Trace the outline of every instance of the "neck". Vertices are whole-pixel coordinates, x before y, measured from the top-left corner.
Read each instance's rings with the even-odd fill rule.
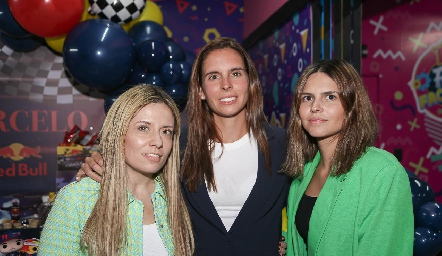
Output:
[[[247,135],[248,129],[247,124],[245,119],[245,115],[241,117],[239,116],[231,118],[215,118],[215,123],[219,130],[220,130],[222,142],[225,143],[230,143],[238,140],[244,136],[246,133]]]
[[[331,138],[324,139],[322,140],[318,140],[318,146],[321,157],[321,159],[318,165],[318,168],[319,166],[321,170],[327,171],[329,173],[332,167],[332,158],[334,153],[336,149],[338,137],[333,137]]]

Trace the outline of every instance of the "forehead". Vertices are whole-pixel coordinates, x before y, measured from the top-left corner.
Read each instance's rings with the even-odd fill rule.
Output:
[[[302,91],[305,92],[315,91],[316,92],[336,91],[340,91],[337,85],[327,74],[320,72],[317,73],[313,73],[313,74],[309,76],[304,87]]]
[[[237,51],[230,48],[225,48],[223,49],[217,49],[210,52],[205,59],[202,66],[204,71],[205,70],[210,69],[216,67],[230,67],[228,66],[237,67],[244,67],[244,62],[241,56]]]
[[[175,120],[173,114],[171,110],[166,104],[162,103],[151,103],[138,110],[138,111],[133,118],[132,117],[131,123],[141,121],[147,121],[151,123],[162,123],[170,125],[173,125]]]

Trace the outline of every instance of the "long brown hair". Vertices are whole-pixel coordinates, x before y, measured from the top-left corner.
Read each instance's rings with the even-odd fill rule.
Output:
[[[346,173],[350,170],[355,161],[363,154],[368,147],[373,145],[376,139],[379,128],[372,105],[361,78],[355,69],[347,62],[343,60],[323,60],[312,64],[304,70],[296,84],[295,91],[290,113],[290,119],[287,130],[288,146],[287,158],[283,166],[282,171],[288,175],[294,177],[302,176],[305,163],[311,161],[315,156],[318,150],[318,146],[315,139],[309,135],[307,131],[302,127],[301,120],[298,112],[301,101],[301,95],[310,75],[320,72],[326,74],[337,84],[339,91],[338,93],[343,107],[346,114],[342,129],[339,134],[336,148],[332,158],[332,165],[331,176],[337,176]]]
[[[175,255],[192,255],[194,244],[190,218],[182,196],[179,178],[179,147],[180,125],[180,114],[172,98],[158,87],[146,85],[139,85],[129,89],[118,97],[109,110],[100,133],[102,153],[104,159],[102,180],[98,199],[92,212],[84,228],[82,239],[82,245],[87,247],[88,253],[92,255],[116,255],[118,250],[125,247],[126,239],[127,199],[128,183],[127,179],[125,158],[124,139],[127,132],[129,123],[139,110],[150,103],[162,103],[168,106],[173,114],[175,122],[172,150],[163,169],[158,174],[165,185],[168,208],[168,219],[174,242]]]
[[[192,72],[189,85],[189,90],[188,101],[186,109],[189,120],[188,135],[187,145],[184,153],[183,164],[183,177],[189,190],[195,193],[197,185],[207,180],[208,188],[216,191],[216,186],[211,155],[213,151],[213,145],[208,145],[208,141],[213,140],[223,143],[214,120],[213,113],[206,101],[201,100],[199,96],[199,91],[202,90],[202,70],[204,62],[210,53],[215,50],[222,49],[231,49],[237,52],[243,60],[249,83],[249,97],[246,107],[246,115],[247,129],[252,132],[257,141],[259,149],[265,156],[267,169],[270,170],[271,162],[269,148],[267,138],[262,124],[267,121],[263,109],[263,98],[258,74],[252,61],[244,48],[233,39],[229,38],[219,38],[210,42],[203,47],[196,58],[192,68]]]

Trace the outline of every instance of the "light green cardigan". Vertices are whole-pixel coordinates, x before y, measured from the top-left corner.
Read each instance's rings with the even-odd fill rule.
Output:
[[[413,254],[414,225],[411,190],[407,173],[394,156],[386,151],[371,146],[364,155],[356,161],[351,170],[346,174],[336,177],[329,177],[319,195],[311,215],[308,237],[308,249],[296,229],[294,220],[300,199],[305,191],[320,160],[319,151],[313,161],[306,164],[303,176],[293,180],[289,193],[287,211],[288,221],[287,248],[287,256],[298,255],[317,255],[343,255],[348,256],[352,255],[389,256],[396,255],[405,256]]]
[[[93,209],[98,198],[100,184],[87,177],[78,182],[71,183],[62,188],[58,193],[53,207],[44,226],[42,233],[38,250],[38,255],[44,256],[63,255],[89,255],[83,250],[81,250],[81,236],[85,225]],[[128,192],[127,233],[127,244],[125,250],[119,253],[119,255],[143,255],[143,236],[142,221],[144,208],[143,203]],[[154,213],[155,219],[159,233],[169,255],[173,255],[174,249],[172,234],[168,224],[167,209],[167,204],[164,185],[159,176],[155,178],[155,189],[151,196],[154,208]]]

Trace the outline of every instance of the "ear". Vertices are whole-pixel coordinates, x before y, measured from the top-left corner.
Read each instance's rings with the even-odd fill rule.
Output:
[[[201,100],[205,100],[206,98],[205,94],[201,88],[200,88],[198,93],[200,97]]]

